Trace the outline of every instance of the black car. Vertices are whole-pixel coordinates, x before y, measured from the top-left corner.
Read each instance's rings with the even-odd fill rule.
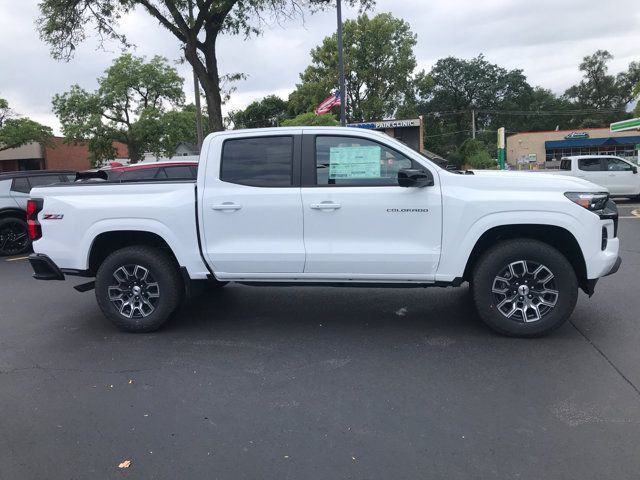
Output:
[[[73,182],[75,178],[75,172],[71,171],[51,170],[32,170],[0,173],[0,256],[21,254],[29,250],[30,246],[26,220],[26,204],[32,187],[56,183],[64,183]]]

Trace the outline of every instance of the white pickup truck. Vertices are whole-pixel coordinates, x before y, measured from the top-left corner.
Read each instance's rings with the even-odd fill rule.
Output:
[[[296,128],[223,131],[207,136],[201,154],[197,181],[67,184],[32,189],[27,216],[35,253],[29,258],[37,279],[63,280],[67,274],[96,278],[75,288],[82,292],[94,288],[97,301],[105,316],[122,329],[143,333],[160,327],[199,280],[218,288],[229,282],[257,285],[316,285],[380,287],[458,286],[469,281],[479,316],[493,329],[507,335],[529,337],[543,335],[562,324],[574,310],[580,288],[591,296],[597,280],[619,269],[616,205],[600,187],[584,180],[564,176],[507,172],[479,172],[475,174],[446,171],[403,144],[380,133],[338,127]]]
[[[640,177],[637,166],[625,159],[619,157],[607,155],[586,155],[584,156],[577,156],[563,157],[560,162],[560,170],[550,172],[581,178],[606,188],[612,197],[625,197],[638,198],[640,194]]]

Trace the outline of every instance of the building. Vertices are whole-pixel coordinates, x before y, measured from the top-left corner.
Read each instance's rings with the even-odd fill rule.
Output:
[[[404,143],[418,152],[424,151],[424,130],[422,117],[416,119],[402,120],[395,119],[391,120],[376,121],[361,123],[355,123],[347,124],[347,127],[368,129],[380,131]]]
[[[518,165],[521,169],[525,165],[536,164],[540,168],[558,168],[561,157],[573,155],[614,155],[629,159],[637,164],[640,145],[640,131],[635,131],[612,132],[608,128],[593,128],[574,130],[566,130],[518,133],[507,137],[506,148],[507,163],[513,167]]]
[[[62,137],[53,137],[48,144],[44,145],[39,143],[33,142],[18,148],[0,151],[0,172],[23,170],[36,170],[40,169],[55,170],[71,170],[75,171],[88,169],[92,167],[87,143],[65,144]],[[128,158],[128,150],[126,145],[118,142],[113,142],[117,158]]]

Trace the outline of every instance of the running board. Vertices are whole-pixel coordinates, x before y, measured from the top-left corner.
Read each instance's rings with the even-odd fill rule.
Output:
[[[95,289],[95,281],[91,281],[89,282],[74,286],[73,288],[77,291],[82,293]]]

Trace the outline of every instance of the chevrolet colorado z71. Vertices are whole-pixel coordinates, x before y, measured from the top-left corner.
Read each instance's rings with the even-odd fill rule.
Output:
[[[580,288],[591,296],[597,280],[618,270],[617,208],[605,190],[587,181],[567,176],[489,171],[463,174],[444,170],[400,142],[380,133],[340,127],[302,127],[228,131],[210,134],[204,142],[196,181],[70,184],[33,188],[28,208],[28,226],[35,252],[30,258],[37,279],[63,280],[67,274],[96,278],[75,288],[81,291],[95,287],[97,302],[106,317],[118,326],[133,333],[157,330],[175,310],[196,281],[207,281],[218,287],[230,281],[252,285],[415,286],[456,286],[468,281],[479,316],[490,327],[503,334],[527,337],[544,335],[563,323],[572,314]]]

